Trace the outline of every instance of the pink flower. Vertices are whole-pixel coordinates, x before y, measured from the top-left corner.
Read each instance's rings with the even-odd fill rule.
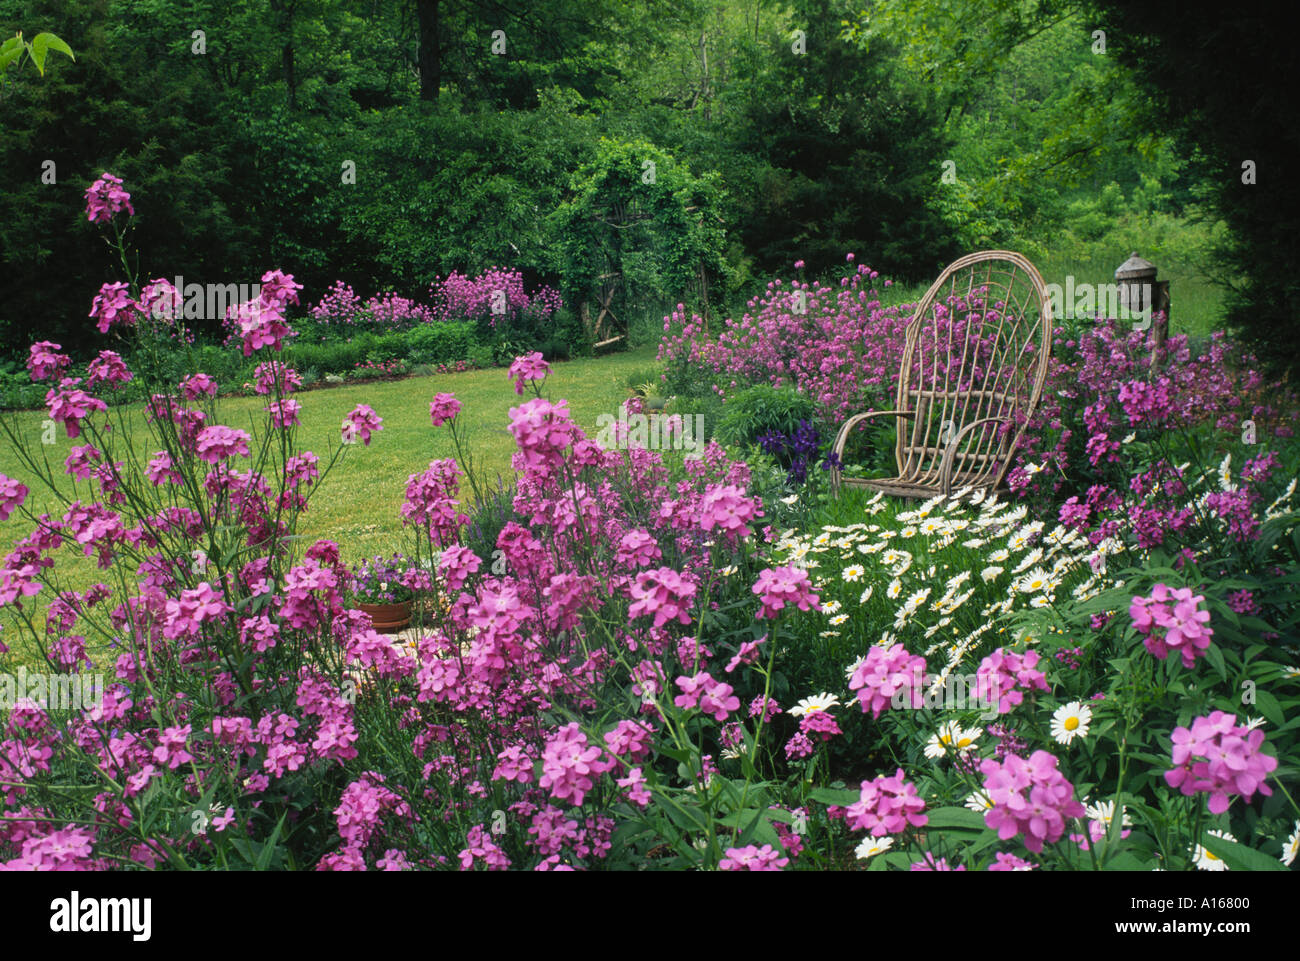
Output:
[[[950,866],[945,858],[941,857],[936,860],[927,855],[926,860],[913,863],[909,866],[909,871],[966,871],[965,865],[960,865],[954,868]]]
[[[646,785],[646,781],[641,767],[635,767],[628,772],[627,776],[616,781],[617,785],[626,789],[626,799],[644,809],[651,802],[652,796]]]
[[[515,392],[519,395],[524,394],[524,382],[542,380],[549,374],[550,369],[541,352],[534,352],[517,358],[512,363],[508,371],[508,377],[515,381]]]
[[[94,387],[101,383],[116,384],[124,384],[133,379],[133,375],[127,367],[120,355],[113,351],[107,350],[101,350],[98,355],[88,366],[87,386]]]
[[[1208,648],[1213,631],[1206,625],[1210,619],[1210,612],[1198,609],[1204,595],[1193,595],[1190,588],[1172,589],[1160,582],[1153,589],[1150,597],[1136,596],[1131,601],[1129,613],[1138,632],[1145,635],[1144,644],[1150,653],[1158,659],[1165,660],[1171,650],[1181,653],[1183,667],[1192,668],[1199,657],[1203,656]]]
[[[699,503],[699,524],[702,530],[709,531],[716,527],[728,538],[746,537],[752,533],[747,523],[762,515],[757,498],[746,497],[743,489],[735,485],[709,485]]]
[[[105,171],[85,192],[86,212],[89,222],[107,222],[124,208],[133,216],[134,210],[130,203],[130,195],[122,188],[123,180]]]
[[[28,488],[18,481],[0,474],[0,521],[5,521],[23,504],[29,492]]]
[[[199,458],[209,463],[216,464],[225,459],[237,455],[245,457],[250,456],[249,442],[250,438],[248,432],[219,425],[202,428],[198,435],[196,453]]]
[[[921,827],[928,823],[928,817],[922,813],[926,803],[918,796],[914,783],[904,781],[904,772],[900,767],[892,777],[879,776],[872,781],[862,781],[859,800],[845,809],[846,823],[851,830],[864,830],[877,837],[902,831],[909,826]]]
[[[662,552],[652,535],[644,529],[635,529],[623,535],[616,550],[615,559],[618,564],[634,567],[647,567],[662,557]]]
[[[276,359],[259,364],[255,369],[255,392],[260,395],[292,393],[302,386],[302,381],[298,372]]]
[[[902,644],[895,644],[886,649],[879,645],[873,645],[864,659],[855,670],[849,682],[850,690],[857,691],[857,698],[864,713],[870,711],[876,719],[886,706],[908,706],[919,709],[922,705],[922,687],[926,664],[924,657],[909,654]],[[901,699],[904,704],[894,704]]]
[[[1041,853],[1044,843],[1056,843],[1064,833],[1067,818],[1081,817],[1085,812],[1083,805],[1073,798],[1073,787],[1057,769],[1057,758],[1044,750],[1033,753],[1027,761],[1015,754],[1008,754],[1001,763],[993,759],[985,759],[979,767],[984,777],[983,787],[993,806],[985,813],[985,823],[991,829],[997,830],[1002,841],[1023,833],[1025,846],[1034,853]]]
[[[195,759],[186,749],[186,742],[191,733],[191,725],[187,724],[179,727],[168,727],[158,735],[158,745],[154,750],[152,756],[154,761],[160,765],[165,765],[171,769],[176,769],[179,765]]]
[[[563,451],[571,445],[575,438],[576,426],[571,422],[566,400],[562,400],[555,404],[541,398],[535,398],[509,411],[511,421],[509,429],[515,438],[524,468],[546,469],[555,465]]]
[[[758,580],[752,587],[752,592],[760,597],[761,608],[756,616],[760,618],[773,618],[789,603],[801,610],[821,610],[819,597],[813,593],[810,579],[806,570],[791,566],[776,568],[767,568],[761,571]]]
[[[349,413],[343,425],[342,434],[345,442],[351,443],[359,436],[364,444],[368,446],[370,442],[371,433],[381,430],[382,420],[370,406],[365,404],[358,404],[354,410]]]
[[[216,397],[217,392],[217,383],[207,373],[197,373],[182,381],[180,385],[183,395],[187,400],[195,400],[202,396]]]
[[[501,849],[491,840],[491,836],[481,823],[471,828],[467,834],[466,847],[458,855],[462,870],[470,870],[476,861],[481,861],[489,871],[496,870],[507,870],[511,862]]]
[[[533,759],[520,747],[516,745],[507,748],[497,754],[498,762],[492,774],[492,780],[516,781],[521,784],[531,783],[534,779],[533,772]]]
[[[743,664],[754,664],[758,658],[758,648],[761,643],[766,640],[766,636],[757,640],[742,642],[736,654],[725,667],[725,672],[730,673]]]
[[[147,316],[170,324],[181,317],[183,302],[180,292],[167,280],[158,278],[146,285],[141,292],[140,305],[143,311]]]
[[[1023,871],[1035,870],[1037,865],[1008,852],[998,852],[994,862],[989,865],[986,870],[1000,872]]]
[[[50,390],[45,398],[51,419],[63,423],[68,437],[73,440],[80,436],[81,428],[81,421],[93,411],[105,412],[108,408],[104,401],[90,396],[83,391],[74,387],[63,387],[58,390]],[[76,380],[63,382],[67,384],[75,384]]]
[[[271,414],[272,424],[277,428],[286,429],[299,423],[298,416],[301,406],[297,400],[290,398],[274,401],[263,410]]]
[[[1215,814],[1223,813],[1231,804],[1230,794],[1239,794],[1248,802],[1256,791],[1266,796],[1272,793],[1266,782],[1267,775],[1277,768],[1279,760],[1261,751],[1265,736],[1263,732],[1238,725],[1236,716],[1217,710],[1208,715],[1194,719],[1191,729],[1177,727],[1172,734],[1172,759],[1175,767],[1164,774],[1166,782],[1188,796],[1198,792],[1210,793],[1209,810]]]
[[[770,844],[765,844],[760,848],[752,844],[740,848],[727,848],[724,857],[718,863],[718,870],[727,871],[778,871],[789,865],[789,858],[780,856],[779,852],[773,849]]]
[[[437,427],[454,419],[461,410],[461,405],[453,393],[439,393],[430,404],[430,414],[433,426]]]
[[[127,284],[123,282],[102,284],[100,291],[93,300],[89,316],[97,319],[97,328],[100,333],[107,333],[113,325],[128,325],[134,323],[137,318],[139,306],[130,297]]]
[[[174,467],[170,454],[164,450],[155,453],[148,463],[146,469],[146,475],[153,485],[158,486],[166,482],[170,482],[174,484],[181,484],[183,480],[182,476]]]
[[[602,759],[603,750],[591,744],[576,722],[571,722],[555,732],[546,744],[543,753],[543,773],[538,786],[550,790],[551,797],[561,801],[568,800],[575,805],[581,805],[586,795],[594,787],[594,778],[611,769],[615,763],[612,759]]]
[[[1029,651],[1022,655],[999,648],[983,659],[977,671],[977,695],[981,703],[992,704],[996,698],[999,713],[1006,713],[1023,702],[1023,690],[1048,690],[1045,675],[1034,668],[1040,659],[1036,651]]]
[[[641,572],[629,589],[633,602],[627,611],[630,619],[653,613],[655,629],[675,620],[682,624],[690,624],[697,586],[692,575],[681,573],[667,567],[661,567],[655,570]]]
[[[61,349],[60,345],[47,341],[43,341],[32,344],[29,350],[30,355],[27,364],[32,381],[36,382],[51,377],[59,377],[62,373],[71,363],[71,358],[55,352]]]

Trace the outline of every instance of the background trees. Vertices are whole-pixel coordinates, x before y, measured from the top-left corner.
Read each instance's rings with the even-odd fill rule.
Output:
[[[289,264],[314,300],[336,279],[419,297],[433,276],[506,264],[557,287],[574,306],[593,298],[592,179],[636,193],[645,160],[665,159],[651,219],[625,238],[629,320],[656,321],[675,303],[732,308],[798,258],[814,273],[842,262],[845,252],[905,282],[922,282],[959,250],[999,244],[1112,268],[1136,245],[1165,268],[1232,281],[1226,315],[1283,362],[1292,362],[1298,291],[1290,272],[1298,189],[1287,175],[1296,129],[1274,112],[1295,73],[1263,14],[1245,4],[1227,21],[1204,5],[1144,4],[1140,11],[1101,0],[992,0],[978,4],[928,0],[656,0],[632,5],[611,0],[374,0],[352,5],[335,0],[0,0],[0,29],[58,33],[78,54],[45,77],[16,75],[1,95],[0,336],[10,349],[40,333],[76,350],[84,339],[87,295],[105,280],[93,233],[79,220],[85,184],[108,168],[140,187],[135,241],[197,282],[253,282],[271,264]],[[1255,160],[1259,183],[1241,184],[1242,161]],[[42,182],[44,161],[55,161],[56,182]]]

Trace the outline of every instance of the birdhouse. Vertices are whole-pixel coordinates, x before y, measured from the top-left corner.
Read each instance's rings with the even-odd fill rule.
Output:
[[[1169,281],[1157,281],[1158,268],[1134,252],[1115,272],[1118,289],[1118,301],[1124,316],[1137,321],[1139,330],[1151,329],[1152,352],[1150,366],[1153,372],[1159,367],[1168,332],[1170,302]]]

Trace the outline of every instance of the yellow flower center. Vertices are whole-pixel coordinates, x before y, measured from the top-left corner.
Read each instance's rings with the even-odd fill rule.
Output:
[[[1072,716],[1067,718],[1066,718],[1063,724],[1064,729],[1068,731],[1072,731],[1078,728],[1079,724],[1079,718]]]
[[[958,742],[958,748],[965,748],[969,746],[972,742],[972,738],[961,738]]]
[[[1207,859],[1213,861],[1217,861],[1221,859],[1206,848],[1205,853]]]

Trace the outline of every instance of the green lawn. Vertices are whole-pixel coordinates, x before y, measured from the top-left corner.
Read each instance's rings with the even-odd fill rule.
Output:
[[[429,401],[439,392],[454,392],[462,403],[461,423],[470,429],[469,445],[475,459],[490,476],[509,475],[513,440],[507,429],[509,409],[528,398],[516,395],[505,370],[500,368],[302,392],[298,448],[314,451],[324,462],[331,447],[339,447],[341,420],[359,403],[370,404],[384,421],[368,447],[359,443],[349,449],[303,517],[299,532],[311,538],[326,537],[338,541],[346,559],[397,549],[401,529],[400,508],[408,475],[422,471],[432,459],[455,456],[446,426],[434,429],[429,418]],[[647,347],[625,353],[555,364],[545,390],[553,400],[566,399],[576,422],[593,434],[600,414],[615,414],[626,395],[628,375],[654,365],[655,348]],[[2,415],[45,456],[66,497],[92,500],[91,491],[62,473],[69,448],[86,440],[69,441],[60,426],[51,445],[41,445],[43,410]],[[62,515],[65,505],[37,483],[6,440],[0,444],[0,472],[23,482],[33,491],[26,504],[34,511]],[[252,421],[264,417],[265,398],[230,397],[219,400],[219,423],[249,430]],[[59,568],[74,576],[80,589],[94,582],[93,561],[73,556],[66,547],[58,553]],[[146,459],[151,453],[139,404],[125,412],[140,443],[136,453]],[[30,529],[19,514],[0,527],[0,542],[7,546]],[[469,500],[468,484],[462,487],[463,499]]]
[[[1187,266],[1160,264],[1158,279],[1170,281],[1170,300],[1171,332],[1203,336],[1221,328],[1223,321],[1223,291],[1194,268]],[[1065,290],[1067,276],[1073,276],[1076,290],[1083,284],[1101,286],[1115,283],[1114,269],[1128,257],[1124,252],[1115,263],[1059,257],[1033,261],[1047,284],[1058,284]],[[882,304],[915,303],[924,294],[930,283],[923,283],[912,286],[893,285],[887,290],[882,290]]]

